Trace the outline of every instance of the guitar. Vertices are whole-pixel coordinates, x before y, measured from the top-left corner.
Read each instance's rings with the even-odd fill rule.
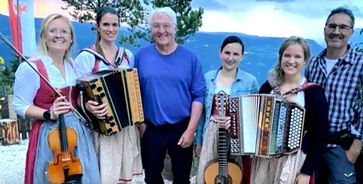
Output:
[[[204,176],[204,180],[206,184],[241,184],[242,180],[242,172],[240,168],[237,164],[228,161],[228,151],[227,134],[227,130],[224,128],[218,128],[218,160],[212,163],[205,169]],[[223,93],[219,93],[214,96],[215,100],[218,110],[218,115],[222,117],[226,117],[226,107],[227,95]]]

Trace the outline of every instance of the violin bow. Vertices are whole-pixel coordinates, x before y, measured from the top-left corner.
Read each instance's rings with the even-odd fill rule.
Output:
[[[21,54],[19,50],[17,50],[11,42],[0,32],[0,39],[8,46],[14,51],[15,51],[16,54],[21,57],[22,61],[25,61],[39,76],[56,94],[56,95],[60,97],[64,97],[58,90],[54,88],[46,78],[33,66],[25,56]],[[79,120],[83,122],[86,122],[85,118],[77,111],[69,101],[65,98],[65,102],[68,102],[70,105],[72,111]]]

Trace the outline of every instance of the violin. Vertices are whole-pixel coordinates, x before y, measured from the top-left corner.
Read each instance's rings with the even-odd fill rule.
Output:
[[[76,147],[77,143],[77,133],[73,128],[65,127],[64,116],[62,113],[59,117],[59,128],[53,130],[49,133],[48,138],[48,143],[50,147],[54,153],[54,159],[49,162],[47,170],[47,175],[49,182],[54,183],[80,183],[83,171],[83,169],[80,160],[76,156],[74,152],[74,148]]]

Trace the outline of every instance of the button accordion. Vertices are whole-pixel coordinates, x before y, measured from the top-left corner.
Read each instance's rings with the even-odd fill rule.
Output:
[[[102,104],[107,104],[107,116],[103,119],[99,119],[88,113],[87,114],[91,122],[94,129],[101,134],[110,135],[120,131],[124,128],[135,123],[144,121],[144,117],[137,69],[131,68],[127,69],[120,69],[104,70],[83,77],[78,79],[77,83],[80,87],[81,91],[85,91],[84,96],[85,102],[91,100],[96,101]]]
[[[228,104],[227,115],[231,117],[230,146],[230,151],[232,155],[251,155],[263,157],[272,157],[284,154],[290,154],[296,152],[301,146],[303,133],[305,113],[305,109],[295,103],[287,102],[284,98],[275,95],[259,94],[252,94],[254,95],[232,96],[228,97]],[[223,94],[218,93],[214,95],[214,99]]]

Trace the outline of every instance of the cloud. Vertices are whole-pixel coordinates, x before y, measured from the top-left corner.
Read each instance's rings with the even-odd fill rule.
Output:
[[[360,1],[348,0],[343,2],[336,0],[250,0],[195,0],[204,8],[203,25],[200,31],[219,32],[237,32],[262,36],[285,37],[293,35],[300,36],[318,41],[322,45],[324,45],[323,30],[326,19],[332,9],[342,6],[351,9],[355,15],[356,19],[356,27],[363,27],[363,5]],[[216,8],[223,5],[223,8]],[[214,7],[209,9],[206,7]]]
[[[361,5],[354,5],[348,6],[352,11],[354,13],[355,17],[363,17],[363,3],[359,4]]]
[[[228,10],[228,6],[223,3],[222,3],[217,0],[194,0],[196,1],[192,1],[191,5],[196,8],[199,7],[201,7],[206,10],[212,10],[210,11],[216,10],[220,10],[218,11],[224,10]]]

